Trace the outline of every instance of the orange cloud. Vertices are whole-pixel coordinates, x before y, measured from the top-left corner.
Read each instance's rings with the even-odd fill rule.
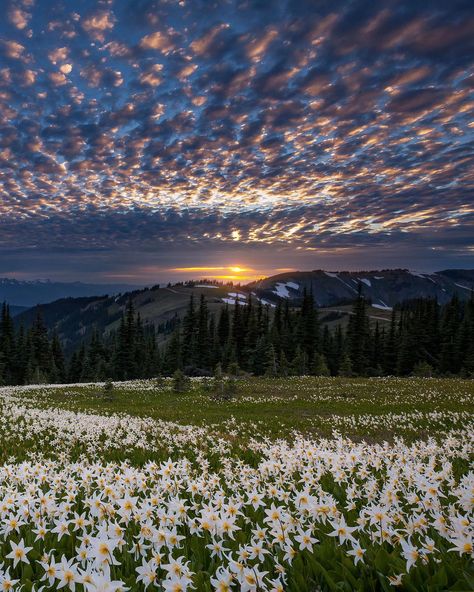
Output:
[[[103,42],[105,38],[104,32],[113,29],[115,22],[115,18],[112,11],[102,10],[83,20],[82,26],[85,31],[89,33],[92,38],[97,40]]]
[[[148,35],[147,35],[141,39],[139,46],[143,49],[148,50],[159,50],[165,55],[169,54],[174,49],[174,45],[167,34],[161,31],[157,31],[153,33]]]

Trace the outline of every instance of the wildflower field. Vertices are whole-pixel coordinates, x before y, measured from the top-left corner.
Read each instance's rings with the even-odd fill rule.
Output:
[[[174,393],[169,380],[117,383],[109,393],[100,385],[0,387],[0,589],[106,591],[131,590],[276,592],[286,590],[295,592],[400,590],[415,591],[474,590],[473,516],[474,512],[474,381],[422,379],[350,379],[305,377],[282,379],[247,379],[239,381],[237,394],[232,401],[214,400],[205,381],[194,380],[186,393]]]

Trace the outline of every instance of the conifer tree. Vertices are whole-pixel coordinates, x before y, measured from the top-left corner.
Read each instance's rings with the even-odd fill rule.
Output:
[[[292,373],[296,375],[303,376],[308,373],[308,364],[306,352],[302,349],[299,343],[298,343],[295,351],[295,355],[292,361]]]
[[[242,362],[244,345],[245,337],[245,330],[243,320],[243,316],[241,310],[242,306],[239,304],[239,300],[236,298],[233,312],[232,327],[232,332],[231,336],[234,349],[235,349],[236,361],[240,367]]]
[[[330,376],[330,371],[325,357],[323,354],[316,352],[314,356],[313,366],[314,370],[313,371],[316,376]]]
[[[218,323],[217,330],[218,341],[221,348],[226,346],[230,336],[230,320],[229,307],[227,303],[221,310]]]
[[[182,350],[180,333],[179,326],[173,333],[166,349],[163,362],[163,371],[165,375],[170,376],[177,370],[183,368],[182,357]]]
[[[55,376],[50,378],[54,382],[61,383],[65,383],[67,378],[66,372],[66,368],[64,356],[59,337],[56,330],[53,335],[51,346],[52,355],[54,364],[55,372]]]
[[[280,355],[278,367],[278,372],[279,376],[284,377],[288,376],[289,372],[289,368],[288,361],[285,354],[284,350],[281,350]]]
[[[338,375],[342,377],[349,377],[353,376],[353,371],[352,366],[351,359],[348,353],[344,352],[341,359],[341,363],[340,363]]]
[[[196,360],[198,368],[207,369],[211,369],[211,342],[209,332],[209,315],[206,301],[204,295],[201,294],[198,313],[197,326]]]
[[[194,366],[196,363],[197,346],[196,348],[197,334],[197,321],[193,294],[191,294],[187,311],[183,319],[182,326],[182,339],[181,360],[180,365],[175,367],[177,368],[181,367],[181,362],[184,367],[190,366]]]
[[[273,347],[273,343],[269,343],[267,347],[265,367],[265,375],[269,377],[276,377],[278,374],[278,364],[274,346]]]
[[[348,352],[351,361],[352,371],[358,375],[365,375],[367,371],[370,358],[370,327],[367,312],[367,305],[366,300],[362,293],[361,285],[359,284],[358,295],[353,308],[349,321],[347,336],[348,344]]]

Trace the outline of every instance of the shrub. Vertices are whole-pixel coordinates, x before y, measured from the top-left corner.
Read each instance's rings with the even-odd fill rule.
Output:
[[[433,369],[431,365],[425,361],[422,361],[417,363],[413,369],[412,376],[417,377],[424,378],[429,378],[433,376]]]
[[[115,386],[111,379],[107,379],[103,385],[102,394],[105,400],[109,400],[110,401],[114,399],[114,396]]]
[[[191,383],[190,379],[180,370],[178,368],[173,375],[173,391],[177,393],[181,393],[185,392],[190,389]]]
[[[159,375],[154,380],[154,384],[155,388],[159,389],[163,389],[165,386],[165,380],[163,376]]]
[[[314,374],[317,376],[330,376],[330,371],[327,364],[325,356],[323,354],[317,353],[314,360]]]

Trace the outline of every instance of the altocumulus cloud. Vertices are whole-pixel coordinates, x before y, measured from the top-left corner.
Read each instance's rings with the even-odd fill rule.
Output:
[[[390,261],[409,264],[409,252],[430,267],[457,260],[471,265],[474,257],[473,222],[473,135],[472,68],[474,19],[470,2],[359,0],[352,2],[281,0],[272,3],[237,0],[226,2],[143,0],[11,0],[0,25],[0,254],[12,256],[16,266],[32,269],[66,248],[75,254],[75,264],[80,272],[80,253],[107,253],[102,265],[119,269],[123,252],[146,252],[149,259],[184,257],[192,245],[206,260],[212,252],[227,257],[233,248],[266,261],[275,249],[294,254],[294,261],[344,261],[361,267],[375,249]],[[407,261],[393,259],[394,251]]]

